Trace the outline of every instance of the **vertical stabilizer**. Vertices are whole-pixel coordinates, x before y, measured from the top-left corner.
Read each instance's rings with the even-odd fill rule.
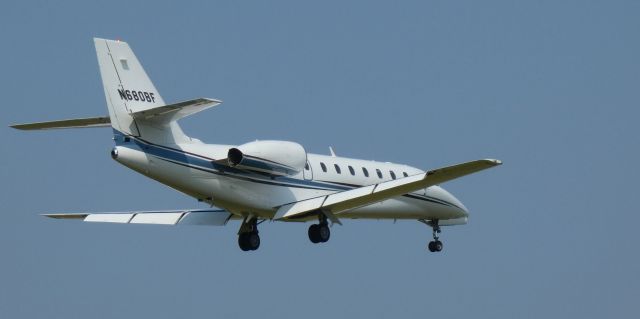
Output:
[[[142,66],[129,46],[126,42],[94,38],[97,56],[111,122],[113,128],[125,134],[142,137],[157,143],[172,144],[189,141],[175,121],[159,126],[155,123],[147,123],[143,120],[136,120],[131,114],[166,105],[164,101],[147,75]]]

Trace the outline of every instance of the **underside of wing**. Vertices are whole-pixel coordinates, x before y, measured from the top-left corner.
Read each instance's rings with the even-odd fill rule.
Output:
[[[298,220],[322,213],[334,222],[338,222],[339,214],[346,211],[371,204],[445,182],[486,169],[500,165],[502,161],[490,159],[483,159],[431,170],[425,173],[372,185],[301,201],[280,206],[273,219],[280,220]]]
[[[199,209],[197,210],[150,211],[115,212],[107,213],[66,213],[44,214],[42,216],[58,219],[73,219],[88,222],[123,223],[126,224],[146,224],[169,225],[199,225],[222,226],[235,216],[225,210],[215,209]]]

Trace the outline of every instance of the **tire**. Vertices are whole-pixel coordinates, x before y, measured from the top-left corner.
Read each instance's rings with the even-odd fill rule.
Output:
[[[321,225],[316,224],[312,224],[308,229],[308,235],[311,242],[315,244],[320,242],[319,230],[319,226]]]
[[[246,233],[246,246],[249,250],[253,250],[253,251],[257,250],[260,246],[260,238],[257,232]]]
[[[440,241],[435,241],[434,248],[436,249],[434,250],[438,252],[442,251],[443,247],[443,243]]]
[[[430,241],[428,245],[428,248],[430,252],[435,252],[436,250],[435,243],[434,241]]]
[[[241,250],[243,251],[247,251],[249,250],[247,240],[247,233],[240,233],[238,237],[238,244]]]
[[[327,242],[330,238],[330,227],[329,229],[328,225],[318,225],[318,238],[320,242]]]

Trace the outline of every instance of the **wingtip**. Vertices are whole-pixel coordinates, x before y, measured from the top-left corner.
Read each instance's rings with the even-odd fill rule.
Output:
[[[221,104],[224,102],[220,99],[214,98],[202,98],[202,99],[212,103],[216,103]]]
[[[498,166],[496,165],[501,165],[504,163],[500,160],[496,159],[485,159],[485,161],[490,162],[492,164]]]
[[[17,130],[25,130],[25,128],[26,124],[10,124],[9,127]]]

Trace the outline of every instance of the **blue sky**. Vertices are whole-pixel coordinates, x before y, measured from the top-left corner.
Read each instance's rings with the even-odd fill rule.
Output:
[[[256,317],[292,318],[361,317],[513,318],[630,317],[636,314],[640,283],[637,227],[640,221],[635,201],[640,161],[638,134],[640,71],[640,3],[636,1],[411,1],[390,3],[377,1],[167,2],[110,1],[101,3],[12,1],[1,5],[0,22],[3,106],[0,110],[3,121],[0,213],[0,316],[8,318]],[[236,244],[237,224],[222,228],[82,224],[44,219],[39,213],[65,211],[106,211],[202,207],[193,200],[124,168],[110,159],[111,132],[107,129],[19,132],[6,127],[13,123],[107,114],[91,37],[117,38],[128,41],[167,102],[199,97],[221,98],[225,104],[181,122],[188,133],[210,143],[241,143],[257,139],[297,140],[312,152],[327,153],[330,144],[339,155],[404,163],[425,169],[489,156],[504,160],[504,166],[443,185],[472,211],[469,225],[443,229],[444,253],[427,253],[430,230],[418,222],[348,221],[333,229],[330,243],[317,246],[307,240],[306,225],[266,223],[261,226],[262,247],[256,253],[241,253]]]

